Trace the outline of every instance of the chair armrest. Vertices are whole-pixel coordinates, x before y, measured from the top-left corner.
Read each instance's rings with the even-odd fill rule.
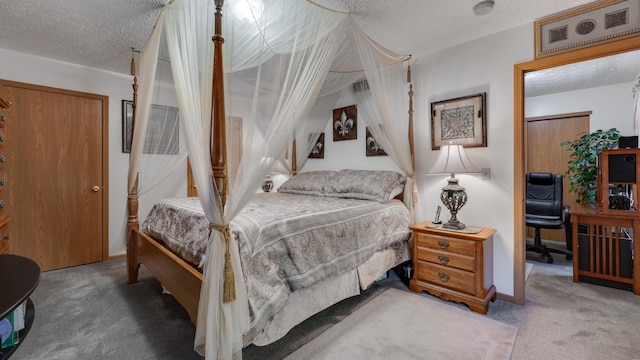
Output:
[[[570,206],[568,205],[564,205],[563,208],[563,217],[565,226],[570,227],[571,227],[571,219]]]
[[[564,220],[565,234],[567,249],[568,251],[572,251],[573,243],[573,232],[571,219],[570,206],[568,205],[564,205],[563,208],[563,216]]]

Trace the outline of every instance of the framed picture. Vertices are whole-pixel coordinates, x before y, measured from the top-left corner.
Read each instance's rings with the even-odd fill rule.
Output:
[[[357,109],[355,105],[345,107],[336,109],[333,110],[333,141],[350,140],[357,139]]]
[[[319,137],[316,143],[312,149],[308,157],[308,158],[323,159],[324,157],[324,138],[326,133],[322,132]],[[310,138],[312,137],[310,134]]]
[[[366,126],[366,156],[385,156],[387,155],[383,148],[380,146],[370,131],[370,126]]]
[[[147,126],[147,137],[156,137],[162,146],[158,149],[153,149],[150,143],[145,143],[143,153],[170,154],[179,154],[179,137],[178,108],[153,104],[150,109],[149,122]],[[133,106],[132,101],[122,100],[123,138],[122,153],[130,153],[131,149],[132,128]],[[164,123],[168,118],[169,124]]]
[[[438,150],[443,143],[447,144],[450,142],[468,147],[487,147],[486,122],[486,92],[443,101],[431,102],[431,134],[432,150]]]
[[[539,19],[534,22],[535,58],[539,58],[560,53],[571,51],[621,39],[640,35],[640,0],[601,0],[577,7]]]

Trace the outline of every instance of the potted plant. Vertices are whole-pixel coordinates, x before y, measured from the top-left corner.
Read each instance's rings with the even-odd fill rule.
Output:
[[[582,204],[591,205],[595,205],[597,200],[597,166],[598,156],[603,150],[615,148],[620,134],[616,128],[612,128],[608,130],[597,130],[591,133],[585,134],[575,141],[565,141],[559,145],[564,146],[569,145],[566,151],[570,153],[570,158],[566,174],[569,180],[570,191],[579,195],[577,202]]]

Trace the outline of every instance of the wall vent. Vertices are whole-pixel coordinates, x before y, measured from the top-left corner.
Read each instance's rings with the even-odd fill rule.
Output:
[[[370,88],[368,84],[368,82],[365,78],[365,80],[359,81],[352,84],[353,90],[355,93],[363,91],[371,89]]]

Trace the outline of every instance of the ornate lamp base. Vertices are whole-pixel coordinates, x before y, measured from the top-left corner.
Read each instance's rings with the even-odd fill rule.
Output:
[[[461,230],[465,229],[465,224],[458,221],[457,220],[454,222],[450,220],[449,221],[443,224],[442,227],[446,229]]]
[[[448,179],[448,185],[443,188],[440,197],[443,203],[451,213],[451,219],[442,225],[443,228],[448,229],[461,230],[465,228],[465,225],[457,219],[457,213],[466,203],[467,199],[467,195],[464,188],[458,185],[458,180],[452,173],[452,177]]]

